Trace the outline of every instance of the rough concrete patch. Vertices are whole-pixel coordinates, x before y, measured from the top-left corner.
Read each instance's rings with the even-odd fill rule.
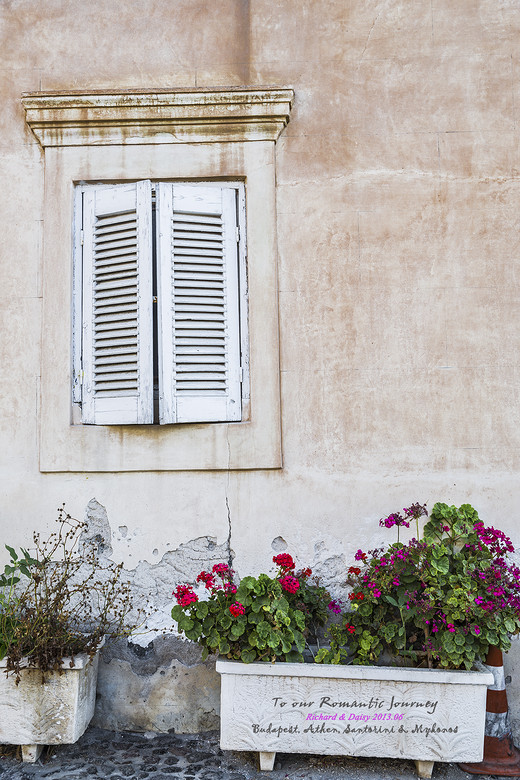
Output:
[[[177,636],[170,634],[157,637],[145,647],[129,642],[125,639],[121,639],[108,641],[102,651],[101,660],[105,663],[109,663],[115,658],[128,662],[133,670],[137,675],[144,676],[154,674],[159,668],[167,668],[174,659],[188,668],[202,663],[201,650],[199,646],[191,642],[184,640]]]
[[[313,573],[320,578],[321,583],[330,590],[331,594],[337,598],[341,599],[345,598],[348,589],[345,583],[347,572],[345,562],[343,556],[332,556],[323,561],[316,562],[313,566]]]
[[[101,556],[110,557],[113,551],[111,543],[111,530],[106,510],[95,498],[92,498],[87,505],[85,513],[85,520],[87,527],[81,534],[79,542],[79,546],[85,548],[86,546],[97,548],[97,554]]]
[[[168,669],[158,671],[153,675],[141,677],[133,673],[128,662],[115,659],[108,665],[103,665],[98,680],[98,696],[93,725],[117,731],[121,730],[190,733],[217,728],[219,723],[219,693],[220,679],[216,672],[203,665],[187,669],[174,660]]]
[[[196,578],[202,569],[210,570],[215,563],[228,561],[229,555],[227,542],[219,545],[213,537],[201,537],[180,545],[177,549],[165,553],[157,563],[150,563],[146,561],[140,561],[134,570],[125,570],[126,579],[130,580],[136,593],[153,593],[154,603],[158,609],[163,609],[169,605],[173,605],[172,592],[177,585],[187,583],[196,584]]]
[[[274,552],[281,552],[287,550],[288,545],[286,541],[280,536],[279,536],[272,540],[271,546]]]

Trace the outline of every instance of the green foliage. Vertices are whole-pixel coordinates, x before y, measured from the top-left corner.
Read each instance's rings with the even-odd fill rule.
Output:
[[[21,576],[31,578],[31,568],[38,567],[38,561],[30,556],[27,550],[21,548],[21,558],[14,549],[6,544],[5,546],[10,556],[10,563],[5,565],[3,574],[0,574],[0,660],[4,658],[19,629],[19,617],[16,610],[17,600],[15,593],[15,587],[20,581]]]
[[[288,556],[279,556],[291,564],[279,567],[275,578],[263,573],[257,577],[245,576],[237,587],[233,581],[233,571],[225,564],[217,564],[211,573],[201,572],[197,581],[204,582],[209,594],[207,601],[199,601],[190,584],[178,586],[175,592],[178,602],[172,609],[172,617],[181,633],[202,647],[204,659],[211,653],[217,653],[228,658],[248,663],[256,661],[302,661],[307,637],[319,625],[324,625],[328,616],[327,605],[330,601],[330,595],[319,583],[310,581],[311,570],[305,570],[292,575],[293,559]]]
[[[508,561],[508,554],[514,550],[510,540],[499,530],[484,527],[475,509],[468,504],[457,507],[436,503],[419,542],[415,538],[406,544],[399,542],[367,554],[360,550],[355,556],[360,565],[350,567],[348,581],[353,589],[349,597],[352,607],[339,624],[330,628],[330,649],[319,652],[318,662],[341,663],[350,660],[356,664],[376,663],[385,652],[388,657],[411,665],[450,668],[471,668],[477,659],[484,658],[490,644],[506,650],[511,646],[510,636],[520,631],[520,570]],[[407,524],[400,515],[395,514],[380,523],[387,526]]]
[[[81,534],[87,525],[74,519],[61,508],[58,512],[58,530],[43,541],[38,534],[33,534],[34,550],[31,554],[22,547],[20,556],[12,547],[6,545],[11,560],[0,577],[0,657],[6,659],[7,673],[13,672],[18,683],[21,669],[27,666],[40,668],[43,682],[47,671],[60,671],[64,659],[82,653],[94,654],[105,636],[129,636],[143,621],[149,604],[134,611],[129,582],[122,581],[123,566],[100,560],[94,547],[81,541]]]

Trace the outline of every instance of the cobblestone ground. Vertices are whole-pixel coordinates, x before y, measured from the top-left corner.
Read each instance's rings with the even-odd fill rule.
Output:
[[[210,780],[299,780],[415,780],[414,763],[406,760],[346,758],[278,754],[273,772],[259,772],[257,755],[253,753],[225,752],[220,750],[217,732],[194,735],[117,733],[92,728],[74,745],[46,748],[37,764],[22,764],[15,748],[5,746],[0,754],[0,778],[7,780],[83,780],[91,778],[95,780]],[[432,780],[465,780],[472,777],[451,764],[436,764]]]

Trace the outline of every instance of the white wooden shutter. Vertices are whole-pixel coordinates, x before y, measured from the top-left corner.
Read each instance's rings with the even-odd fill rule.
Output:
[[[84,233],[83,256],[83,367],[82,419],[84,423],[101,424],[153,423],[153,362],[151,182],[144,181],[130,184],[86,188],[84,194],[83,229]]]
[[[241,418],[240,348],[236,189],[223,186],[162,184],[158,184],[157,201],[158,255],[159,407],[160,423],[188,422],[235,421]]]

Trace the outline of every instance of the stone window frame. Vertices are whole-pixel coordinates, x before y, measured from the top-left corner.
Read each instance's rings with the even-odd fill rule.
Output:
[[[294,92],[288,88],[268,87],[249,89],[126,91],[27,93],[22,96],[27,122],[43,148],[45,166],[42,277],[43,281],[39,458],[41,472],[95,472],[269,469],[282,467],[275,190],[275,142],[289,118]],[[116,183],[144,179],[188,181],[237,180],[245,182],[247,215],[250,366],[250,416],[243,422],[162,426],[132,425],[90,426],[73,423],[70,399],[72,363],[72,265],[74,230],[74,187],[81,182]]]

